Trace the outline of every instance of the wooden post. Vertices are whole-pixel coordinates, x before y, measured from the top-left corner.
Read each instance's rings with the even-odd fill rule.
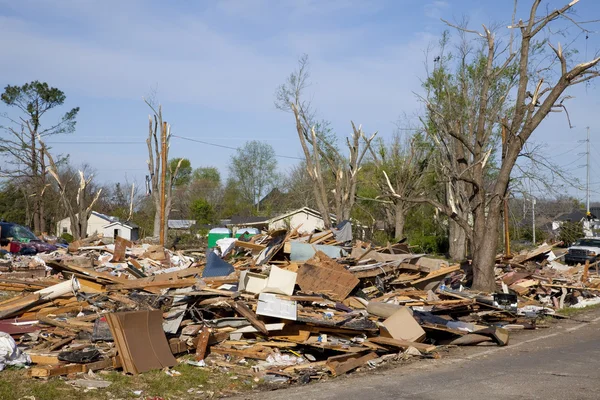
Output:
[[[167,123],[163,122],[161,134],[161,177],[160,200],[160,245],[163,246],[165,245],[165,213],[166,209],[165,198],[165,192],[167,160]]]
[[[504,216],[504,234],[505,254],[505,258],[510,259],[508,258],[512,258],[510,246],[509,222],[509,215],[508,200],[506,197],[504,200],[504,208],[503,212]]]
[[[504,258],[508,259],[512,258],[510,247],[509,221],[508,195],[508,192],[504,199],[503,218],[504,216],[504,243],[505,251]],[[502,122],[502,128],[501,132],[502,134],[502,160],[504,160],[506,149],[506,126],[508,122],[505,117]]]

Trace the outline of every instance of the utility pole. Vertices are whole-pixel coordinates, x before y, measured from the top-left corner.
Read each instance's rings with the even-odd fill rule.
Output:
[[[590,216],[590,143],[590,129],[588,125],[587,130],[587,140],[586,138],[587,146],[587,153],[586,174],[586,216]]]
[[[161,176],[160,199],[160,245],[164,247],[165,243],[165,213],[166,209],[165,198],[166,179],[167,157],[167,122],[163,122],[161,133]]]
[[[531,201],[532,203],[532,227],[533,229],[532,234],[533,244],[535,247],[536,241],[536,233],[535,214],[535,209],[536,199],[534,198],[533,197]]]

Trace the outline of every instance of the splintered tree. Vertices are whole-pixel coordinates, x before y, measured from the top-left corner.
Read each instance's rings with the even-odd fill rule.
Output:
[[[445,214],[464,230],[471,243],[474,289],[490,291],[495,289],[494,267],[499,235],[500,217],[511,179],[511,174],[525,144],[550,112],[565,110],[565,91],[570,87],[590,80],[600,75],[596,68],[600,57],[579,63],[572,63],[568,50],[552,40],[556,34],[568,34],[568,28],[581,29],[583,25],[570,14],[577,0],[553,11],[539,10],[541,0],[534,0],[527,20],[514,22],[508,28],[512,35],[505,46],[500,45],[494,33],[484,25],[480,32],[449,24],[463,35],[472,35],[479,40],[480,47],[469,48],[467,39],[463,41],[465,50],[456,59],[439,55],[438,64],[426,83],[427,95],[423,100],[427,110],[424,126],[428,134],[437,145],[448,190],[448,201],[444,203],[423,197],[410,199],[431,204]],[[497,168],[491,178],[488,170],[501,132],[504,137]],[[543,50],[551,50],[552,58]]]
[[[69,193],[69,182],[61,177],[57,166],[52,156],[48,151],[41,138],[38,135],[38,141],[41,146],[40,153],[48,159],[49,163],[46,171],[56,180],[59,195],[69,218],[72,234],[75,240],[84,239],[87,235],[88,220],[93,210],[94,206],[98,200],[102,192],[101,188],[97,190],[95,194],[91,193],[91,185],[93,175],[86,178],[83,171],[78,171],[79,182],[76,193],[74,205],[72,202],[73,193]]]
[[[74,131],[79,107],[74,108],[64,114],[59,121],[49,124],[42,124],[42,117],[49,111],[64,104],[66,97],[62,91],[39,81],[35,81],[19,86],[7,85],[0,98],[6,105],[17,108],[21,114],[14,117],[7,114],[1,115],[10,122],[10,126],[0,126],[7,134],[0,143],[0,153],[7,157],[6,166],[2,168],[2,177],[21,181],[28,197],[32,199],[32,215],[34,231],[38,234],[46,231],[46,219],[44,203],[44,193],[47,187],[46,163],[43,148],[38,144],[38,139],[62,133],[70,133]]]
[[[378,146],[371,146],[371,152],[379,174],[385,170],[387,179],[378,176],[377,184],[382,197],[391,198],[391,205],[389,202],[383,203],[387,219],[393,221],[394,230],[396,239],[402,239],[404,235],[404,229],[407,212],[416,204],[405,199],[419,195],[424,189],[423,184],[427,176],[426,172],[428,163],[429,146],[421,140],[420,136],[415,135],[403,140],[397,133],[389,144],[379,140]],[[390,191],[390,185],[395,191]]]
[[[179,159],[171,164],[167,163],[170,137],[170,125],[165,121],[163,121],[161,104],[156,107],[150,102],[145,100],[146,104],[150,107],[153,112],[149,117],[149,134],[146,141],[149,155],[148,164],[151,194],[154,204],[155,213],[154,222],[153,236],[158,237],[162,246],[166,243],[168,227],[168,218],[172,205],[172,189],[177,179],[181,178],[179,171],[185,159]]]
[[[314,195],[318,211],[320,212],[326,228],[331,228],[331,219],[329,193],[332,193],[337,221],[348,220],[355,202],[358,174],[363,159],[376,133],[367,138],[361,127],[351,122],[352,134],[346,141],[348,149],[348,156],[344,156],[335,145],[328,129],[328,123],[323,121],[317,123],[314,113],[309,102],[303,99],[303,93],[308,85],[309,73],[308,57],[304,55],[299,60],[299,68],[290,75],[285,83],[278,88],[276,95],[276,107],[281,110],[293,112],[295,119],[297,132],[304,155],[306,164],[306,170],[313,184]],[[333,189],[329,190],[325,173],[330,174],[334,183]]]

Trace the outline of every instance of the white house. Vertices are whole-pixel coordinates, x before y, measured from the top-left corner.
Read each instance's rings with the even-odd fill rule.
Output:
[[[92,211],[88,220],[87,233],[87,237],[95,234],[103,234],[105,226],[118,220],[117,218],[96,212]],[[57,223],[57,236],[61,236],[63,233],[67,233],[72,234],[70,220],[68,217],[61,220]]]
[[[268,221],[268,230],[285,229],[292,229],[299,228],[298,233],[311,233],[316,229],[320,230],[324,229],[324,222],[319,212],[308,207],[304,207],[273,218]],[[332,225],[336,223],[335,217],[331,216]]]
[[[139,239],[139,226],[131,222],[126,222],[116,221],[103,226],[103,237],[110,237],[115,238],[118,236],[131,241],[135,241]]]

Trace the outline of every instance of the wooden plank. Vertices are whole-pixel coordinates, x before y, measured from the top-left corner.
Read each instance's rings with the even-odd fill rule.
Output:
[[[40,295],[35,293],[24,296],[16,297],[11,299],[7,302],[1,305],[0,306],[0,319],[10,316],[35,304],[40,300]]]
[[[233,305],[235,311],[248,320],[253,327],[265,335],[269,334],[267,329],[264,323],[257,318],[256,314],[249,309],[245,304],[240,301],[236,301]]]
[[[133,243],[123,237],[117,236],[114,243],[115,247],[111,261],[114,262],[119,262],[125,260],[126,247],[133,248]]]
[[[186,343],[187,342],[177,339],[171,339],[169,342],[170,349],[172,354],[175,354],[173,355],[184,353],[191,349]]]
[[[105,286],[94,281],[82,278],[78,278],[78,282],[79,282],[81,287],[81,291],[85,293],[102,293],[106,292],[106,290]]]
[[[85,364],[64,364],[66,365],[50,366],[40,366],[31,368],[28,373],[30,377],[50,377],[57,376],[66,375],[74,373],[84,372]]]
[[[334,376],[341,375],[359,367],[365,364],[369,361],[378,357],[376,353],[371,352],[364,355],[356,354],[357,353],[345,355],[330,357],[327,361],[327,365],[330,370]]]
[[[436,278],[444,277],[446,275],[453,272],[460,270],[460,265],[453,265],[455,266],[450,266],[445,268],[441,268],[438,270],[430,273],[424,277],[423,278],[412,281],[411,284],[415,284]]]
[[[247,242],[236,240],[235,245],[237,247],[245,248],[254,251],[261,251],[267,247],[267,246],[250,242]]]
[[[56,365],[61,364],[61,362],[58,358],[58,353],[52,354],[43,354],[27,353],[29,356],[33,364],[44,365]]]
[[[115,356],[116,357],[111,357],[107,359],[91,363],[83,364],[83,372],[88,373],[86,372],[93,371],[102,370],[111,368],[112,369],[117,369],[122,367],[121,363],[120,358]]]
[[[93,328],[86,326],[82,326],[78,324],[72,324],[54,320],[45,315],[38,313],[36,316],[39,321],[48,325],[54,326],[73,331],[77,332],[81,331],[85,331],[91,333],[93,332]]]
[[[197,279],[193,278],[170,280],[156,280],[153,276],[153,280],[148,280],[151,278],[143,278],[131,280],[131,282],[119,284],[115,284],[107,285],[107,289],[112,290],[122,290],[143,289],[145,290],[151,288],[179,288],[192,286],[197,283]]]
[[[229,348],[218,346],[211,347],[211,353],[222,354],[224,355],[227,354],[244,358],[258,359],[262,360],[266,360],[268,356],[272,353],[271,350],[261,346],[256,346],[246,349],[237,349]]]
[[[405,350],[409,347],[413,347],[422,352],[430,352],[435,350],[437,346],[414,342],[408,341],[389,338],[381,337],[374,337],[368,339],[368,341],[386,346],[398,348]]]
[[[200,332],[198,336],[196,344],[196,348],[195,359],[199,361],[203,360],[206,354],[208,344],[210,336],[210,331],[208,327],[204,326]]]

